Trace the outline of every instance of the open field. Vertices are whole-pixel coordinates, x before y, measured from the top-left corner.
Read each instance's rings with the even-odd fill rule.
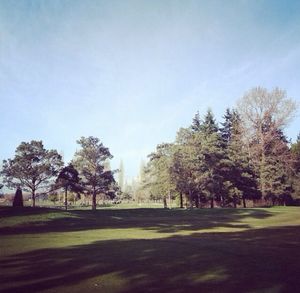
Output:
[[[17,210],[1,207],[0,212],[0,267],[1,292],[163,292],[298,292],[300,287],[300,209],[296,207],[284,207],[253,209],[175,210],[153,209],[100,209],[95,212],[84,210],[65,211],[48,209],[34,209],[28,208]]]

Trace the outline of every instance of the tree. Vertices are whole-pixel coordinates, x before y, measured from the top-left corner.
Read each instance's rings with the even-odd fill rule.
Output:
[[[291,145],[292,166],[290,178],[292,178],[291,179],[293,190],[293,197],[299,200],[300,192],[300,133],[297,138],[297,141]]]
[[[211,208],[215,207],[214,206],[214,200],[221,200],[222,194],[223,178],[222,174],[222,170],[224,166],[224,159],[225,153],[222,142],[221,136],[218,131],[218,126],[216,122],[213,114],[211,110],[209,109],[204,117],[204,121],[201,127],[201,132],[199,137],[201,145],[200,151],[198,155],[202,162],[201,175],[200,180],[201,184],[201,188],[203,192],[210,201]]]
[[[174,143],[173,149],[171,165],[170,172],[171,170],[171,179],[177,190],[180,196],[180,207],[184,206],[183,205],[183,194],[188,201],[191,208],[193,207],[194,200],[197,207],[198,207],[198,195],[200,162],[197,156],[197,144],[195,144],[192,127],[189,128],[182,128],[178,131],[175,144]],[[194,199],[195,195],[197,197],[195,201]]]
[[[224,177],[223,190],[226,205],[227,204],[232,202],[235,208],[241,199],[243,202],[243,206],[246,207],[246,199],[255,199],[260,195],[257,192],[257,182],[253,166],[250,160],[246,145],[243,138],[243,130],[240,116],[236,110],[227,109],[224,118],[223,127],[220,129],[223,142],[223,147],[226,153],[224,162],[223,177]]]
[[[199,111],[197,111],[194,117],[192,122],[191,129],[196,132],[200,131],[201,129],[201,121]]]
[[[273,205],[277,202],[285,204],[291,196],[292,189],[291,182],[289,176],[292,160],[287,138],[286,138],[281,129],[276,129],[271,119],[266,121],[266,125],[264,125],[264,129],[269,132],[272,131],[272,139],[269,143],[265,150],[265,165],[263,169],[263,176],[265,184],[265,199],[270,200]]]
[[[76,152],[73,164],[79,172],[82,182],[84,188],[86,192],[92,195],[92,209],[96,211],[96,196],[99,194],[105,194],[111,196],[113,196],[115,189],[115,181],[113,175],[113,171],[105,169],[104,163],[109,159],[113,157],[110,152],[108,148],[103,145],[103,144],[98,138],[90,136],[91,137],[82,137],[77,142],[82,148]]]
[[[56,150],[46,150],[43,145],[42,141],[34,141],[34,140],[28,143],[23,141],[16,149],[14,159],[3,160],[3,167],[1,173],[7,186],[10,188],[15,188],[20,187],[26,191],[30,191],[32,196],[32,206],[35,207],[36,192],[39,190],[45,190],[49,187],[51,182],[58,173],[63,164],[61,157]]]
[[[163,199],[166,208],[166,199],[169,198],[169,206],[171,207],[172,194],[175,190],[175,187],[172,181],[170,169],[172,164],[173,144],[164,143],[157,146],[155,151],[149,155],[150,161],[148,165],[148,170],[150,174],[150,186],[152,190],[152,194],[156,194],[156,198]]]
[[[209,200],[212,208],[214,207],[214,199],[219,200],[221,196],[222,178],[220,171],[222,167],[224,152],[222,148],[222,143],[212,111],[209,109],[206,114],[202,123],[198,114],[194,117],[192,124],[189,128],[181,128],[177,135],[176,141],[174,148],[173,158],[171,171],[173,180],[179,193],[185,195],[189,200],[191,208],[194,204],[197,208],[200,202]]]
[[[16,191],[15,196],[13,202],[13,207],[23,207],[23,199],[22,190],[19,186]]]
[[[65,193],[65,202],[64,200],[65,205],[65,209],[67,210],[68,202],[68,190],[79,193],[78,192],[82,191],[82,188],[79,183],[79,176],[78,172],[71,163],[69,165],[63,168],[60,172],[57,178],[56,183],[56,187],[61,188],[63,188]]]
[[[248,92],[238,101],[238,109],[242,119],[245,131],[244,134],[248,141],[250,155],[257,172],[259,180],[259,186],[263,197],[267,197],[267,182],[268,178],[266,178],[267,160],[267,152],[269,152],[269,147],[276,138],[277,130],[283,131],[284,127],[290,122],[293,117],[296,110],[296,104],[292,99],[288,98],[285,91],[277,88],[269,92],[265,88],[259,87],[255,87]]]

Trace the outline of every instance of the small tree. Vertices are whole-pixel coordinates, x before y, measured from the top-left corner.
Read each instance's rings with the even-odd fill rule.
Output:
[[[104,146],[102,142],[98,138],[90,136],[91,137],[82,137],[77,142],[82,148],[75,153],[75,157],[73,163],[79,172],[82,182],[83,187],[87,193],[92,194],[92,209],[96,211],[96,198],[97,194],[106,194],[111,197],[115,187],[115,182],[112,170],[106,170],[104,164],[107,160],[113,157],[110,152],[108,148]]]
[[[68,201],[68,192],[69,190],[75,192],[80,192],[82,189],[79,183],[79,176],[78,172],[71,163],[69,165],[63,168],[60,172],[57,178],[56,182],[56,186],[59,187],[63,188],[65,193],[65,201],[64,199],[65,208],[67,211]]]
[[[1,173],[4,179],[4,183],[10,188],[15,188],[19,187],[24,189],[26,191],[30,191],[32,196],[32,206],[35,207],[36,192],[39,190],[44,190],[49,188],[51,182],[58,173],[63,164],[61,157],[56,150],[46,150],[43,145],[42,141],[34,141],[34,140],[29,143],[23,142],[16,148],[14,159],[3,160],[3,167]]]
[[[23,198],[22,191],[20,187],[18,187],[16,191],[15,196],[13,202],[13,207],[23,207]]]

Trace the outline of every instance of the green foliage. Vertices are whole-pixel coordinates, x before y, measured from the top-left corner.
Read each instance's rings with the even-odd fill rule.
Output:
[[[92,195],[92,209],[95,210],[96,208],[96,198],[97,194],[104,194],[113,197],[115,193],[116,189],[115,181],[113,175],[113,171],[105,169],[104,163],[109,159],[113,157],[110,152],[108,148],[104,146],[102,142],[97,138],[89,136],[91,137],[83,137],[76,142],[81,146],[81,149],[76,152],[73,162],[74,165],[79,172],[82,184],[84,188],[85,192]]]
[[[226,157],[224,161],[224,169],[222,174],[224,178],[223,194],[224,204],[232,204],[236,207],[242,199],[244,207],[246,207],[246,199],[256,199],[261,196],[257,190],[257,178],[247,150],[247,146],[244,141],[243,136],[243,131],[240,117],[236,110],[227,109],[224,118],[223,127],[220,129],[223,142],[223,148],[225,151]]]
[[[32,203],[35,207],[35,196],[37,191],[44,191],[50,188],[50,184],[58,173],[63,164],[61,157],[56,150],[46,150],[43,145],[42,141],[34,141],[34,140],[29,143],[23,142],[16,148],[14,159],[3,160],[2,174],[4,183],[10,188],[16,188],[20,186],[23,190],[32,192]]]
[[[65,209],[67,209],[68,203],[68,190],[78,193],[83,191],[83,187],[80,184],[80,180],[78,171],[76,170],[72,164],[68,164],[70,165],[64,167],[60,172],[56,180],[56,188],[63,188],[65,192]]]

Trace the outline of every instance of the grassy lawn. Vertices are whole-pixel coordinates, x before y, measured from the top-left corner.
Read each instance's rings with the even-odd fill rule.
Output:
[[[285,207],[258,209],[171,210],[157,209],[101,209],[96,211],[80,210],[65,211],[49,209],[35,209],[27,208],[19,210],[1,207],[0,212],[0,278],[0,292],[154,292],[300,292],[300,208],[292,207]]]

